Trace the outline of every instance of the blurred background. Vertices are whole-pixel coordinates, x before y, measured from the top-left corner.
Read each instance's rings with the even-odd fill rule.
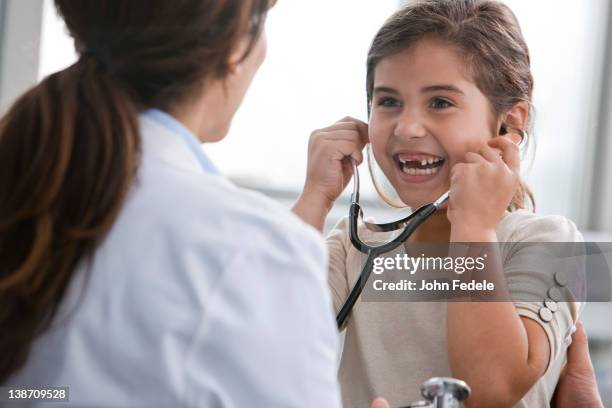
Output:
[[[367,121],[365,91],[365,60],[370,41],[385,19],[402,4],[402,0],[331,0],[281,1],[270,12],[267,27],[269,48],[268,56],[236,117],[230,134],[223,143],[204,147],[221,171],[242,186],[260,191],[289,207],[300,192],[305,177],[307,142],[311,132],[349,115]],[[608,158],[612,153],[612,8],[610,0],[538,0],[505,0],[518,17],[531,52],[535,84],[534,103],[536,112],[534,142],[525,158],[522,173],[535,194],[538,213],[563,215],[575,221],[588,241],[612,241],[612,163]],[[0,0],[0,106],[2,113],[20,93],[47,75],[75,62],[76,56],[72,43],[50,0]],[[612,407],[612,303],[588,303],[583,318],[590,337],[591,351],[605,405]],[[363,203],[369,214],[381,220],[397,217],[397,211],[387,208],[375,194],[365,167],[361,166]],[[327,229],[348,212],[348,191],[328,218]]]

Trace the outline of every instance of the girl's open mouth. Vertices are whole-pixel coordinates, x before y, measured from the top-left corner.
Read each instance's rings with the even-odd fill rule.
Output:
[[[433,179],[440,171],[445,163],[445,159],[441,157],[433,155],[418,153],[420,154],[401,154],[394,155],[394,160],[399,170],[400,176],[404,181],[411,182],[424,182]]]

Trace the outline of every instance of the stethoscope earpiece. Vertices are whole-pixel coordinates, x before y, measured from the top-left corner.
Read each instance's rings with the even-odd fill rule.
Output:
[[[519,149],[522,151],[524,148],[527,142],[529,136],[527,132],[525,130],[518,128],[513,127],[509,127],[506,123],[502,123],[500,127],[499,134],[500,136],[504,136],[508,134],[510,130],[513,133],[518,134],[521,138],[520,142],[518,144]]]
[[[507,127],[505,123],[502,123],[500,127],[499,134],[499,135],[503,135],[507,134]]]

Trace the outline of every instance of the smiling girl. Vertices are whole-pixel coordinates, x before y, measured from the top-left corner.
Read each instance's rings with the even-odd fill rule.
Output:
[[[447,190],[451,191],[448,204],[424,223],[409,240],[415,242],[577,242],[583,240],[572,221],[556,216],[539,216],[526,209],[531,194],[520,178],[517,129],[529,130],[533,83],[528,50],[515,16],[503,3],[485,0],[431,0],[410,4],[389,19],[375,37],[368,56],[367,81],[369,125],[349,117],[313,133],[309,144],[307,179],[294,211],[312,225],[322,230],[326,216],[352,175],[349,157],[361,163],[363,147],[368,145],[369,160],[378,165],[404,204],[413,208],[432,202]],[[418,386],[432,376],[454,376],[469,383],[473,392],[467,405],[471,407],[549,406],[564,360],[566,348],[579,311],[578,303],[555,303],[555,313],[542,313],[542,302],[357,302],[347,321],[345,344],[339,371],[344,407],[363,407],[377,395],[386,396],[393,407],[419,399]],[[361,271],[362,254],[349,243],[347,219],[341,220],[328,237],[329,283],[337,313]],[[516,276],[536,276],[540,271],[521,270],[515,259],[503,250],[491,268],[504,276],[511,296],[521,295],[519,285],[512,285]],[[363,227],[359,232],[367,241],[368,231]]]

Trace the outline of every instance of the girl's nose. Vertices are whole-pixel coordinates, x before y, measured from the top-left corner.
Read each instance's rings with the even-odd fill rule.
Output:
[[[426,134],[426,130],[422,123],[419,119],[417,115],[412,114],[408,113],[404,113],[399,119],[396,125],[394,135],[399,138],[407,140],[410,139],[415,139],[424,137]]]

